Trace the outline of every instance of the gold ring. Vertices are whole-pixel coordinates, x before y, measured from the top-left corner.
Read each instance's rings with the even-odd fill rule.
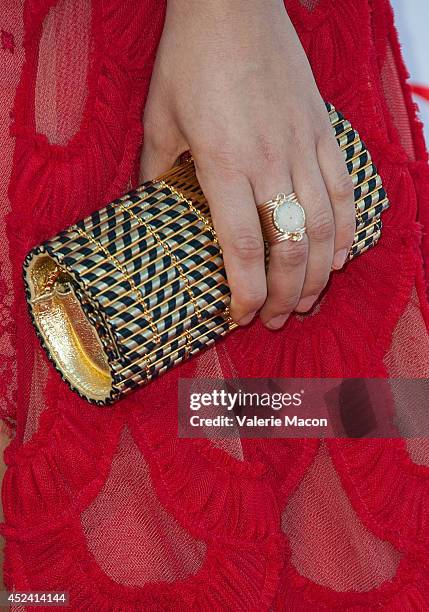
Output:
[[[276,197],[257,206],[264,238],[269,244],[273,244],[287,240],[295,241],[297,242],[302,240],[306,232],[306,219],[305,212],[294,192],[287,196],[283,193],[279,193]]]

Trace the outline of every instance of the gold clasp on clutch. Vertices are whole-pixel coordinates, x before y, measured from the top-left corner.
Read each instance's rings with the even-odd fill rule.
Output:
[[[71,290],[70,279],[61,267],[56,266],[47,270],[42,270],[40,276],[35,274],[34,283],[36,290],[36,295],[30,299],[31,304],[36,304],[50,298],[55,296],[62,297],[70,293]]]
[[[34,284],[35,294],[30,300],[31,304],[36,304],[45,300],[53,297],[53,289],[57,279],[61,272],[60,267],[56,266],[49,269],[43,269],[37,274],[33,271],[32,275]]]

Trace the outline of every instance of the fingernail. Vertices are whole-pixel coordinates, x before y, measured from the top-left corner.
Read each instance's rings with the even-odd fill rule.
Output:
[[[348,253],[348,249],[342,249],[335,254],[333,261],[333,268],[337,270],[341,269],[344,265],[346,261]]]
[[[243,326],[247,325],[252,321],[255,316],[257,311],[256,311],[249,313],[243,317],[238,321],[238,324]]]
[[[289,316],[290,315],[279,315],[275,317],[274,317],[267,322],[266,326],[273,330],[276,330],[281,328],[285,323]]]
[[[314,296],[308,296],[302,299],[298,304],[296,308],[297,311],[307,311],[311,309],[318,297],[317,295],[312,295]]]

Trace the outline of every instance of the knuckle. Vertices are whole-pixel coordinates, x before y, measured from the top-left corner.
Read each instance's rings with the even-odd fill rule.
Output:
[[[312,146],[315,141],[315,135],[312,127],[307,123],[303,123],[294,125],[294,129],[292,135],[294,146],[300,155],[304,155],[304,159],[311,159],[313,152]]]
[[[212,172],[214,168],[224,175],[231,175],[237,172],[237,162],[238,156],[236,148],[233,143],[229,143],[225,141],[221,142],[214,136],[197,143],[193,148],[194,155],[196,164],[201,171],[206,172]]]
[[[331,197],[337,200],[352,200],[354,191],[353,181],[346,168],[341,172],[334,178],[332,190]]]
[[[328,150],[331,148],[336,151],[339,148],[335,137],[335,133],[331,123],[328,116],[326,116],[326,121],[324,117],[319,127],[319,142],[323,147],[324,149]]]
[[[337,227],[336,236],[336,242],[339,244],[343,244],[350,247],[354,240],[356,231],[356,222],[354,218],[349,221],[349,222],[345,221],[340,227]]]
[[[306,282],[305,287],[305,293],[303,290],[303,296],[313,296],[321,294],[327,284],[329,276],[325,277],[321,277],[311,282]]]
[[[283,295],[277,299],[273,298],[273,302],[272,307],[273,311],[279,314],[286,314],[291,312],[295,309],[301,298],[301,295],[297,293],[293,293],[289,294]]]
[[[336,222],[336,232],[335,241],[337,245],[351,246],[354,240],[356,231],[356,213],[353,206],[348,214],[341,214]]]
[[[330,240],[334,237],[335,230],[333,217],[330,213],[328,209],[318,209],[312,216],[308,229],[309,236],[314,240],[322,242]]]
[[[274,139],[268,139],[262,136],[257,140],[256,149],[256,154],[255,158],[257,163],[264,162],[278,166],[285,162],[285,148],[279,142],[275,142]]]
[[[267,291],[266,286],[263,285],[257,286],[253,284],[247,287],[242,287],[234,293],[234,300],[243,310],[252,311],[260,309],[265,302],[267,295]]]
[[[276,254],[278,265],[278,267],[287,269],[287,268],[300,266],[306,263],[308,255],[308,246],[306,241],[294,242],[284,241]]]
[[[239,232],[235,239],[231,242],[230,247],[232,255],[242,260],[254,262],[264,258],[265,251],[262,237],[255,234],[248,233],[248,234]]]

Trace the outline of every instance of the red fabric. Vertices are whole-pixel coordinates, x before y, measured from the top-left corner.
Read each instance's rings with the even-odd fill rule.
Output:
[[[2,355],[0,389],[2,413],[9,424],[16,421],[16,433],[4,456],[8,465],[2,491],[5,519],[1,529],[6,539],[5,579],[9,590],[69,590],[72,610],[277,610],[429,610],[429,453],[424,441],[281,440],[186,440],[177,438],[177,381],[179,376],[402,376],[429,377],[428,336],[429,315],[422,255],[429,261],[429,179],[426,148],[413,105],[388,0],[335,0],[287,1],[286,6],[308,53],[321,93],[349,118],[369,147],[391,198],[380,244],[335,275],[314,315],[291,317],[282,332],[270,332],[257,321],[108,410],[93,407],[72,393],[48,364],[30,324],[21,280],[21,264],[28,249],[136,185],[142,130],[140,121],[164,16],[165,3],[154,0],[26,0],[23,15],[25,60],[14,102],[9,149],[3,149],[2,164],[12,167],[8,202],[0,209],[6,217],[5,250],[0,271]],[[12,27],[4,28],[2,58],[8,62],[10,91],[1,101],[6,109],[14,91],[12,58],[19,73],[21,4],[16,3]],[[404,414],[419,407],[402,403]]]

